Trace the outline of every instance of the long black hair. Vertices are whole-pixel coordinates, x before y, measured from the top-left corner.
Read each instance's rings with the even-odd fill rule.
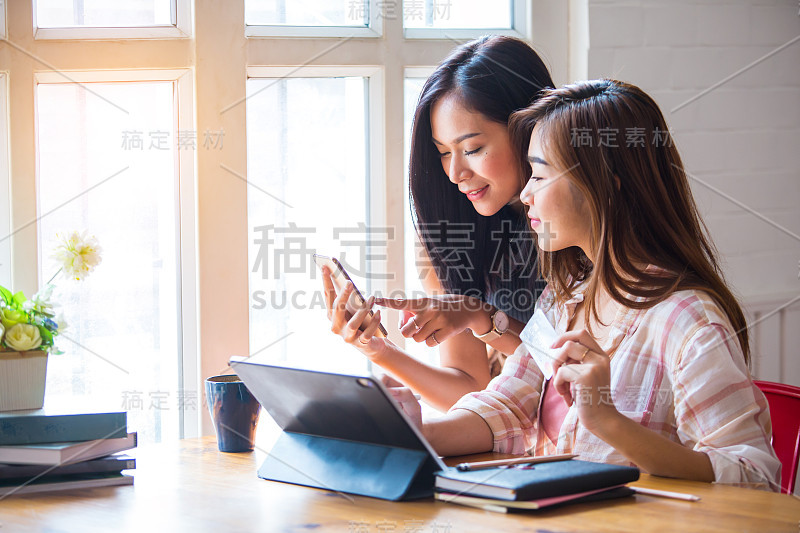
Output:
[[[485,300],[501,277],[508,281],[529,276],[531,286],[537,274],[536,254],[525,214],[521,208],[508,205],[492,216],[483,216],[476,212],[471,203],[448,178],[442,166],[439,153],[432,140],[431,109],[436,102],[447,95],[454,94],[466,108],[481,114],[488,119],[507,126],[510,114],[531,104],[541,90],[554,87],[548,69],[534,50],[522,40],[501,36],[480,38],[457,47],[437,68],[424,84],[414,115],[409,167],[410,203],[415,227],[443,287],[447,292],[473,295]],[[526,146],[515,146],[521,190],[530,174]]]

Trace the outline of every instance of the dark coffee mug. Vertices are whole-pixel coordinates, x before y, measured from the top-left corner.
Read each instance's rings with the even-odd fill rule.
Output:
[[[206,399],[216,431],[219,450],[223,452],[246,452],[254,449],[256,427],[260,411],[260,405],[237,375],[220,375],[207,378],[205,382]]]

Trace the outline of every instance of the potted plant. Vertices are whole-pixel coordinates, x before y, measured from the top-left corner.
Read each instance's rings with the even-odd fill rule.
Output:
[[[101,249],[94,237],[84,233],[72,232],[61,239],[53,254],[53,258],[60,264],[60,268],[47,284],[28,300],[22,291],[15,293],[0,285],[0,411],[42,408],[44,401],[47,361],[48,355],[62,353],[55,345],[55,339],[67,325],[62,316],[56,313],[53,297],[54,286],[52,282],[59,273],[74,280],[84,279],[101,261]]]

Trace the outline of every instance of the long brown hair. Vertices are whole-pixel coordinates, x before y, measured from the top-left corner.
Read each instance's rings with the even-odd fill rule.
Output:
[[[554,252],[540,252],[540,268],[543,276],[554,289],[557,302],[562,303],[571,297],[578,284],[587,281],[585,296],[587,325],[591,316],[600,321],[594,300],[599,288],[604,287],[615,301],[629,308],[647,309],[666,299],[674,291],[691,289],[705,291],[723,309],[737,334],[745,359],[749,364],[749,343],[745,317],[736,299],[726,284],[720,268],[716,250],[700,217],[679,155],[658,105],[638,87],[620,81],[604,79],[582,82],[543,92],[541,97],[529,107],[514,114],[510,122],[511,135],[517,143],[529,143],[533,127],[538,125],[544,147],[560,168],[571,169],[565,177],[582,192],[587,200],[592,220],[591,246],[595,259],[593,264],[577,246]],[[646,267],[651,264],[659,268],[655,271]]]

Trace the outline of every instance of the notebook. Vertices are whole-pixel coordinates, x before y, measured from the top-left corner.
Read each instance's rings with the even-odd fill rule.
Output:
[[[527,511],[543,509],[570,503],[584,503],[626,497],[635,494],[634,490],[622,485],[613,487],[553,497],[532,500],[514,501],[468,496],[461,494],[446,492],[437,492],[434,498],[444,502],[479,508],[490,511],[506,513],[514,511]]]
[[[553,497],[607,488],[638,480],[639,476],[639,469],[634,467],[573,460],[537,464],[530,467],[496,468],[468,471],[460,471],[455,468],[448,468],[436,474],[436,489],[465,495],[506,500],[530,500]]]

